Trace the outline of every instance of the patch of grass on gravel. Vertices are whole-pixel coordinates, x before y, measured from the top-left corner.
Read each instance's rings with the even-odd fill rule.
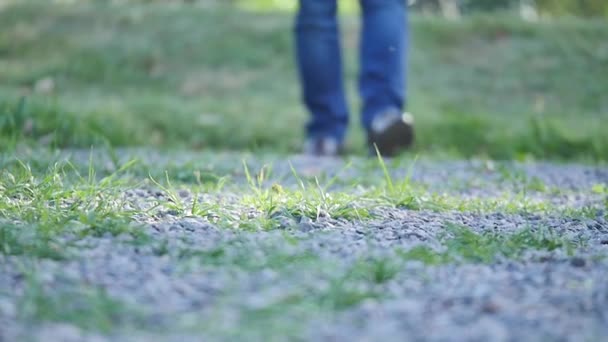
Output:
[[[597,194],[604,196],[604,204],[606,208],[607,212],[608,210],[608,187],[607,185],[602,183],[603,184],[597,184],[593,186],[592,191]]]
[[[171,163],[160,168],[156,165],[143,165],[135,169],[134,175],[138,175],[149,176],[155,179],[166,179],[167,174],[173,182],[182,184],[197,185],[203,187],[208,187],[209,190],[221,190],[226,183],[230,180],[229,170],[219,170],[216,168],[204,168],[199,163],[191,162],[187,162],[182,164],[177,164]],[[143,175],[142,172],[148,172]]]
[[[395,249],[396,256],[391,253],[381,256],[364,256],[356,258],[343,267],[335,267],[339,261],[331,257],[322,259],[318,256],[309,256],[306,251],[295,251],[286,258],[283,252],[277,253],[276,246],[260,246],[244,252],[236,246],[211,250],[196,257],[204,264],[219,268],[236,267],[246,271],[269,272],[284,281],[298,274],[308,274],[309,278],[298,276],[290,289],[278,297],[262,298],[251,303],[234,303],[229,290],[224,294],[225,298],[218,301],[212,311],[216,316],[201,324],[205,327],[204,331],[213,335],[238,338],[245,330],[248,337],[255,336],[265,340],[272,340],[274,336],[300,336],[313,319],[330,320],[342,311],[354,308],[368,301],[373,302],[390,299],[388,287],[395,278],[402,279],[406,262],[419,261],[432,266],[467,263],[495,263],[505,259],[518,259],[528,252],[539,251],[553,252],[560,250],[570,253],[584,243],[574,238],[561,237],[547,229],[524,229],[510,233],[478,233],[465,226],[445,225],[446,232],[439,240],[441,246],[439,251],[422,245],[408,250]],[[228,326],[221,324],[223,310],[236,310],[238,319]],[[290,263],[271,261],[276,258],[288,260]],[[301,256],[312,257],[303,264]],[[227,256],[234,253],[238,256],[235,260]],[[274,241],[279,246],[284,245],[279,241]],[[291,260],[296,263],[290,268]],[[234,312],[226,317],[234,317]]]
[[[327,286],[320,288],[310,287],[305,283],[296,284],[289,294],[256,308],[243,308],[237,325],[239,329],[217,332],[221,335],[238,336],[245,326],[248,333],[266,339],[271,339],[274,334],[283,331],[283,320],[289,327],[288,331],[298,336],[297,332],[313,317],[320,319],[330,319],[337,312],[355,307],[366,301],[385,300],[387,291],[384,286],[396,277],[403,268],[403,263],[414,260],[421,261],[429,265],[441,265],[449,263],[493,263],[504,257],[516,258],[529,251],[554,251],[558,249],[569,249],[578,242],[562,239],[547,231],[524,230],[505,235],[495,234],[478,234],[465,227],[449,226],[449,232],[441,242],[446,251],[440,253],[423,246],[413,248],[406,252],[398,252],[400,258],[384,257],[368,257],[357,260],[344,270],[330,274],[329,279],[320,270],[327,267],[327,259],[321,264],[310,263],[298,271],[316,275],[314,279],[325,279]],[[280,273],[284,279],[286,268],[269,268]]]
[[[293,173],[298,185],[298,190],[293,190],[284,188],[276,182],[270,187],[263,187],[266,180],[265,168],[262,168],[255,178],[251,174],[248,167],[244,165],[246,177],[253,195],[243,196],[243,203],[252,206],[263,213],[267,218],[279,213],[285,213],[296,218],[308,217],[315,220],[321,217],[329,217],[337,219],[358,220],[371,217],[367,208],[356,205],[360,198],[346,192],[329,192],[328,188],[333,184],[333,180],[329,181],[327,185],[322,186],[316,177],[313,184],[306,184],[292,167]]]
[[[419,192],[418,195],[418,209],[427,209],[437,211],[451,211],[484,213],[491,212],[499,212],[511,214],[524,213],[542,213],[561,212],[565,208],[560,208],[545,200],[533,200],[524,193],[504,193],[497,197],[482,198],[474,197],[463,198],[462,196],[446,194],[430,193]]]
[[[406,260],[414,260],[433,265],[460,262],[469,262],[490,263],[498,261],[502,258],[517,259],[523,256],[526,252],[535,251],[545,251],[550,252],[562,249],[567,255],[572,255],[576,249],[583,247],[585,243],[583,239],[562,236],[547,228],[526,228],[510,233],[485,232],[478,233],[465,226],[447,224],[446,233],[440,238],[442,250],[438,251],[426,246],[418,246],[406,251],[398,251],[399,255]]]
[[[385,178],[365,187],[336,186],[339,174],[330,179],[305,179],[293,171],[294,182],[283,182],[272,179],[270,167],[266,166],[252,174],[245,164],[244,170],[245,184],[242,179],[231,181],[228,175],[217,175],[214,169],[173,165],[170,173],[162,166],[139,165],[134,161],[121,165],[116,157],[108,171],[91,159],[88,166],[81,163],[74,164],[65,160],[59,162],[51,156],[34,157],[24,162],[5,157],[1,160],[0,183],[0,219],[6,222],[26,224],[43,236],[70,231],[81,237],[92,235],[96,236],[128,234],[141,242],[145,240],[145,234],[133,224],[136,218],[144,219],[167,213],[181,217],[191,216],[204,218],[221,227],[255,230],[262,229],[268,230],[283,226],[287,221],[296,222],[305,217],[315,220],[325,218],[359,221],[372,220],[376,208],[389,207],[413,210],[454,211],[483,213],[487,212],[557,214],[573,217],[595,217],[600,209],[595,207],[573,208],[558,207],[542,197],[531,197],[526,191],[504,192],[494,197],[465,197],[453,194],[431,192],[422,185],[412,182],[410,176],[414,163],[405,177],[398,179],[390,175],[388,168],[381,158],[376,164],[385,174]],[[143,201],[127,196],[132,188],[155,196]],[[605,189],[598,184],[590,193],[601,194]]]
[[[5,254],[30,254],[34,256],[57,258],[63,255],[57,237],[68,233],[78,237],[129,234],[138,242],[145,240],[145,234],[132,224],[134,215],[142,212],[131,207],[123,195],[125,190],[132,186],[124,179],[119,179],[119,175],[129,168],[130,163],[126,164],[113,174],[98,180],[92,167],[88,171],[87,175],[83,176],[69,164],[62,165],[56,164],[41,173],[33,172],[28,164],[20,163],[0,171],[0,236],[1,240],[0,251]]]
[[[62,259],[70,256],[70,242],[90,236],[94,237],[128,235],[134,244],[145,244],[151,241],[144,229],[136,224],[136,220],[149,219],[167,212],[180,217],[190,216],[204,218],[214,225],[231,229],[256,230],[270,230],[295,224],[304,217],[314,220],[328,218],[359,222],[372,219],[377,207],[393,207],[411,210],[457,211],[483,213],[487,212],[557,214],[570,217],[596,217],[602,208],[594,206],[579,208],[559,208],[544,199],[530,199],[526,192],[508,193],[492,198],[463,197],[455,195],[431,193],[423,187],[411,181],[410,172],[400,180],[392,177],[385,162],[380,158],[377,163],[386,176],[378,183],[353,190],[334,186],[339,176],[323,180],[323,185],[318,178],[305,180],[293,170],[296,186],[285,186],[273,181],[270,167],[263,167],[254,174],[244,165],[245,184],[234,182],[226,189],[228,178],[216,175],[209,169],[204,181],[188,166],[174,166],[171,173],[182,174],[178,178],[179,187],[174,185],[168,170],[163,173],[164,178],[158,180],[153,176],[149,165],[136,165],[134,161],[120,165],[116,159],[111,171],[96,172],[92,156],[89,165],[55,162],[49,155],[25,161],[3,157],[0,181],[0,253],[7,255],[25,255],[40,258]],[[159,192],[163,195],[147,200],[143,204],[126,196],[127,191],[138,188]],[[444,255],[434,255],[432,250],[414,249],[409,255],[431,264],[441,262]],[[491,246],[507,243],[496,236],[481,235],[479,244]],[[596,184],[590,193],[605,195],[607,190],[604,184]],[[179,189],[188,190],[189,198],[183,198]],[[226,191],[233,197],[230,201],[223,198]],[[199,194],[210,195],[201,200]],[[604,203],[608,210],[608,194]],[[479,258],[487,260],[488,255]]]
[[[384,182],[381,188],[381,192],[375,195],[377,196],[392,206],[397,208],[420,209],[420,197],[415,193],[415,189],[411,181],[411,173],[415,164],[415,159],[411,164],[407,176],[402,179],[395,181],[391,175],[387,166],[382,156],[376,148],[377,159],[384,176]]]
[[[58,322],[72,324],[82,329],[108,333],[143,323],[143,312],[133,307],[112,298],[101,288],[81,286],[56,290],[44,285],[34,272],[27,272],[25,276],[25,286],[18,299],[19,317],[26,322]]]
[[[377,257],[360,260],[353,266],[352,273],[372,283],[379,284],[385,283],[393,279],[398,273],[400,269],[399,263],[392,259],[387,257]]]
[[[0,174],[0,194],[3,200],[0,204],[0,214],[4,219],[30,223],[36,223],[43,226],[60,226],[73,221],[91,221],[107,219],[129,219],[133,213],[121,195],[124,190],[131,186],[124,181],[117,178],[118,174],[128,168],[129,164],[115,173],[98,181],[95,176],[95,170],[91,167],[87,176],[82,176],[68,165],[53,165],[43,175],[35,175],[27,164],[22,163],[13,169],[4,169]],[[71,177],[67,176],[72,171]]]
[[[42,231],[34,225],[18,225],[10,223],[0,223],[0,254],[5,255],[17,255],[28,256],[36,258],[46,258],[60,260],[66,258],[66,251],[60,242],[56,240],[54,235]]]
[[[417,159],[413,159],[404,178],[397,179],[391,174],[385,160],[378,154],[378,167],[382,170],[384,177],[382,182],[370,186],[366,195],[362,197],[381,205],[388,205],[392,207],[414,210],[423,210],[446,211],[452,210],[464,212],[494,212],[517,213],[535,212],[544,213],[559,211],[561,210],[547,201],[532,200],[529,196],[529,191],[544,191],[547,189],[539,178],[528,179],[528,177],[514,170],[512,174],[503,166],[501,174],[519,186],[513,186],[514,192],[505,192],[499,197],[490,197],[482,198],[430,192],[421,185],[412,182],[411,177]]]
[[[246,248],[246,244],[241,243],[237,240],[225,242],[208,249],[199,249],[189,248],[180,250],[177,254],[177,257],[185,266],[194,262],[199,265],[224,268],[235,268],[244,269],[250,271],[260,271],[265,269],[280,270],[290,267],[300,266],[307,264],[318,262],[319,257],[309,252],[304,252],[288,251],[284,249],[270,244],[263,246],[256,246],[256,250],[250,250]]]
[[[226,294],[226,298],[217,302],[218,307],[213,309],[214,316],[201,323],[205,332],[224,337],[228,336],[238,339],[245,336],[249,339],[274,340],[276,336],[301,336],[306,326],[314,319],[331,319],[337,313],[356,307],[366,301],[377,301],[387,297],[382,285],[391,279],[394,271],[387,271],[384,259],[367,258],[359,260],[345,268],[333,268],[330,260],[319,260],[315,263],[297,266],[297,270],[289,268],[271,269],[279,274],[280,279],[290,278],[289,272],[310,274],[309,278],[298,276],[289,291],[276,298],[261,301],[255,304],[233,303],[229,293]],[[228,326],[222,323],[222,311],[229,307],[238,307],[238,321]],[[199,325],[192,329],[202,329]]]
[[[370,285],[368,282],[355,279],[349,279],[349,275],[347,275],[342,278],[335,278],[331,280],[328,288],[323,292],[311,294],[312,299],[317,301],[321,308],[337,311],[348,309],[360,304],[364,301],[370,299],[380,299],[387,296],[378,288],[374,288],[373,284]]]

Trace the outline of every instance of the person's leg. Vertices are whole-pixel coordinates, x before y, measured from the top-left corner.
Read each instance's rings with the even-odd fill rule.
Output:
[[[406,62],[408,45],[407,14],[406,0],[360,0],[363,13],[363,19],[362,40],[360,48],[360,59],[361,67],[359,79],[359,88],[363,105],[361,118],[363,126],[369,131],[375,116],[390,111],[401,112],[405,104],[406,80]]]
[[[348,111],[344,91],[342,76],[342,66],[338,25],[336,0],[300,0],[300,5],[296,20],[295,34],[296,38],[296,53],[302,87],[304,103],[312,115],[307,127],[308,138],[320,138],[327,137],[334,138],[339,143],[343,142],[348,122]]]

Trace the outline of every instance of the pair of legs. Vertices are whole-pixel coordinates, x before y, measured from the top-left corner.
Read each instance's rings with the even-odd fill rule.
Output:
[[[348,124],[349,113],[343,83],[343,71],[337,14],[337,0],[300,0],[300,6],[296,21],[296,53],[300,77],[302,85],[304,102],[311,115],[307,128],[307,137],[332,137],[341,144],[344,140]],[[360,61],[359,90],[363,106],[361,116],[362,125],[369,132],[375,117],[380,114],[389,111],[401,112],[405,104],[406,80],[406,59],[408,46],[406,0],[360,0],[363,20],[359,55]]]

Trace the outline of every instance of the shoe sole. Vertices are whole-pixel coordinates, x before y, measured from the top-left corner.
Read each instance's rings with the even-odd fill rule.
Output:
[[[370,132],[370,146],[374,155],[376,154],[374,147],[374,143],[382,156],[391,157],[396,155],[410,147],[413,143],[414,139],[414,134],[413,125],[404,121],[398,116],[382,133]]]

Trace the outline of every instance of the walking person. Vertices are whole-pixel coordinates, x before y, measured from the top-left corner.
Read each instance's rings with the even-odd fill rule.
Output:
[[[360,60],[359,91],[363,105],[361,111],[361,123],[367,134],[369,147],[373,152],[376,145],[383,156],[394,156],[411,145],[414,137],[412,116],[402,113],[405,106],[408,39],[406,0],[360,0],[363,21],[359,56]],[[349,112],[344,91],[342,58],[337,13],[337,0],[299,0],[299,10],[297,14],[295,30],[297,61],[301,83],[304,103],[311,115],[306,128],[307,138],[303,153],[320,156],[334,156],[342,153],[348,124]]]

